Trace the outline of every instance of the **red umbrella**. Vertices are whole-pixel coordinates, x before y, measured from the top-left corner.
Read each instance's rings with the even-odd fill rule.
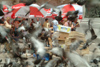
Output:
[[[15,13],[21,8],[25,6],[25,3],[20,3],[15,5],[14,4],[11,8],[13,9],[13,11],[7,14],[4,15],[6,16],[4,17],[8,17],[15,18]],[[9,11],[6,5],[3,5],[3,11],[6,13],[6,12],[10,12]]]
[[[32,5],[30,6],[24,6],[24,7],[18,9],[19,9],[14,11],[12,16],[17,16],[17,17],[19,16],[19,17],[26,17],[26,16],[31,18],[31,17],[45,17],[48,16],[48,12],[45,11],[43,8],[41,10],[39,10],[40,9],[40,6],[37,5],[35,4]],[[30,17],[30,16],[32,16]],[[50,15],[49,16],[50,16]]]
[[[20,4],[13,5],[12,8],[13,9],[18,9],[25,6],[25,3],[18,3]]]
[[[20,8],[13,10],[11,16],[11,18],[14,18],[12,19],[16,18],[15,14]]]
[[[40,17],[45,17],[49,14],[43,9],[39,10],[40,7],[36,5],[34,6],[26,6],[19,9],[15,14],[15,16],[25,17],[26,16],[31,17],[29,16]]]
[[[19,16],[15,16],[15,15],[18,10],[20,10],[20,8],[16,9],[12,10],[13,11],[4,15],[5,19],[7,17],[11,17],[13,19]]]
[[[29,7],[27,6],[24,7],[12,10],[13,11],[7,14],[5,14],[5,17],[10,17],[14,19],[14,18],[19,17],[25,17],[26,13],[29,11]]]
[[[43,9],[39,10],[39,8],[31,6],[30,7],[30,15],[34,15],[34,17],[46,17],[48,13]]]
[[[67,12],[71,11],[75,11],[78,10],[80,15],[84,14],[83,13],[83,7],[77,4],[71,4],[73,5],[68,4],[66,5],[62,8],[62,17],[66,17],[64,16],[68,13]]]
[[[52,12],[52,9],[51,8],[49,9],[42,8],[47,12],[50,13]]]
[[[62,9],[62,14],[63,12],[62,16],[64,17],[65,16],[67,12],[71,11],[75,11],[74,7],[72,5],[68,4],[69,5],[65,5]]]
[[[6,5],[3,5],[3,12],[9,12],[9,11]]]

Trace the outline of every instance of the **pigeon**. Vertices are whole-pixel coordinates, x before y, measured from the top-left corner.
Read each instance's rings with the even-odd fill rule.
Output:
[[[70,0],[70,4],[77,3],[78,0]]]
[[[70,45],[70,51],[76,50],[80,45],[80,44],[84,42],[81,40],[77,41],[77,39],[75,42]]]
[[[49,3],[47,2],[43,4],[42,4],[39,9],[39,12],[42,8],[46,8],[46,5]]]
[[[58,56],[63,57],[63,49],[58,47],[55,47],[50,50],[53,54]]]
[[[35,45],[34,46],[37,50],[37,54],[39,54],[39,56],[43,57],[44,56],[46,51],[44,47],[44,44],[37,39],[33,37],[30,38],[31,42]]]
[[[90,37],[92,38],[87,39],[86,43],[84,45],[80,50],[85,49],[89,46],[90,46],[89,42],[90,43],[97,38],[97,35],[96,35],[94,30],[91,24],[92,22],[92,20],[90,18],[88,22],[88,27],[89,27],[85,32],[86,34],[88,30],[89,30],[92,36]]]
[[[77,16],[79,12],[78,10],[76,11],[69,11],[66,15],[68,18],[68,20],[73,21],[79,16]]]
[[[54,57],[53,59],[48,62],[45,66],[46,67],[56,67],[57,66],[57,62],[61,60],[59,57]]]
[[[71,62],[74,67],[91,67],[86,60],[82,57],[75,51],[71,52],[67,52],[67,56],[70,62]],[[73,61],[73,59],[74,59],[74,60]]]
[[[24,5],[28,5],[26,6],[33,4],[31,3],[36,3],[38,1],[36,0],[29,0],[31,1],[26,0],[22,0],[20,1],[26,4]]]
[[[86,2],[86,0],[78,0],[77,3],[79,5],[84,5]]]
[[[70,4],[77,3],[79,5],[84,5],[86,2],[86,0],[70,0]]]

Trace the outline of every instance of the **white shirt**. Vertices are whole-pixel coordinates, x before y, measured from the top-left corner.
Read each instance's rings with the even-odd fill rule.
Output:
[[[40,23],[40,21],[38,21],[35,23],[39,25]]]
[[[5,23],[5,27],[12,29],[11,28],[12,26],[6,21],[3,23]]]
[[[57,26],[58,25],[58,21],[56,20],[51,21],[53,22],[53,26]]]

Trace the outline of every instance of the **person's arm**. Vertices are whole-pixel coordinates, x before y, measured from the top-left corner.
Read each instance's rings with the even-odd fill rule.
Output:
[[[76,27],[80,27],[79,23],[77,21],[76,26]]]
[[[41,27],[41,22],[40,25]]]
[[[71,21],[68,21],[68,26],[71,27],[72,23]]]
[[[72,23],[71,28],[71,29],[75,28]]]
[[[52,44],[52,39],[50,37],[48,38],[51,49],[53,47]]]
[[[74,26],[72,23],[71,27],[72,29],[79,26],[78,25],[78,24]]]
[[[48,28],[50,28],[50,22],[48,25]]]
[[[42,26],[44,27],[45,25],[45,21]]]
[[[4,24],[0,24],[2,26],[4,26]]]
[[[53,27],[53,22],[51,22],[51,23]]]

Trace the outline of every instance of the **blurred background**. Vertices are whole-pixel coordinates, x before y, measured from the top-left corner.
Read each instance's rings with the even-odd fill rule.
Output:
[[[50,0],[52,1],[48,0],[37,0],[37,3],[40,5],[48,1],[50,1],[50,5],[51,3],[52,5],[57,6],[63,4],[69,3],[70,0]],[[0,2],[5,2],[10,5],[14,5],[20,3],[27,1],[27,2],[31,2],[33,0],[0,0]]]
[[[86,0],[85,9],[85,16],[83,17],[88,18],[100,18],[100,0]],[[48,1],[51,1],[48,3],[54,6],[63,5],[64,4],[68,4],[70,0],[37,0],[37,3],[40,5]],[[11,6],[19,3],[27,2],[28,4],[33,2],[31,1],[33,0],[0,0],[0,2],[7,4]]]

